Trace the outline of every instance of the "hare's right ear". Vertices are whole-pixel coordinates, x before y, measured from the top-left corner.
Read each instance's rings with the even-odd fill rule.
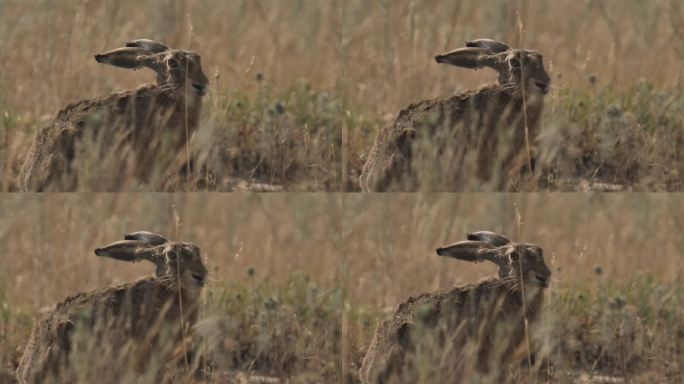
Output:
[[[168,242],[166,238],[158,234],[146,231],[136,231],[138,232],[128,233],[124,235],[124,240],[136,240],[149,244],[147,245],[155,246],[162,245]]]
[[[484,242],[496,247],[504,246],[512,242],[508,238],[500,234],[488,231],[480,231],[467,234],[467,240],[479,241]]]
[[[507,44],[503,42],[485,38],[481,38],[483,39],[478,39],[474,40],[466,41],[466,47],[477,47],[486,49],[494,53],[499,53],[504,52],[510,50],[510,48]]]
[[[152,53],[160,53],[169,50],[167,46],[161,42],[148,39],[139,39],[131,41],[125,43],[125,47],[134,47],[141,48],[147,50]]]
[[[163,262],[162,258],[156,250],[156,248],[151,246],[145,242],[137,240],[122,240],[94,250],[97,256],[107,257],[122,261],[135,262],[142,260],[147,260],[157,265]]]

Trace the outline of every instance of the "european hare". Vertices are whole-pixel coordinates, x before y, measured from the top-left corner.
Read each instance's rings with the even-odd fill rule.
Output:
[[[98,382],[126,382],[127,375],[138,376],[143,373],[157,378],[166,365],[175,363],[188,356],[186,339],[197,319],[200,294],[207,278],[207,270],[196,245],[182,242],[169,242],[159,235],[143,232],[125,236],[131,240],[123,240],[95,250],[96,255],[131,262],[146,260],[156,264],[156,276],[94,292],[82,293],[69,297],[36,324],[19,364],[17,376],[20,383],[73,382],[88,382],[105,371],[109,375]]]
[[[178,157],[182,157],[182,150],[197,127],[201,110],[201,102],[208,89],[208,81],[202,69],[200,56],[194,52],[170,49],[162,43],[144,39],[127,42],[127,46],[94,56],[97,62],[130,69],[149,68],[157,73],[156,84],[145,85],[133,90],[112,94],[107,97],[83,101],[67,106],[45,127],[38,132],[22,166],[18,182],[23,191],[70,191],[78,189],[105,191],[120,190],[123,184],[132,177],[140,183],[149,183],[154,169],[164,171]],[[98,162],[108,157],[114,157],[118,170],[107,169],[110,174],[103,175]],[[102,148],[81,148],[84,138],[98,141]],[[97,153],[87,153],[79,166],[75,165],[78,156],[89,150]],[[87,173],[92,173],[90,183],[83,183]]]
[[[449,98],[424,101],[409,105],[389,124],[380,131],[368,156],[360,178],[360,186],[363,191],[412,191],[423,189],[434,191],[456,191],[481,187],[497,189],[514,189],[515,177],[526,165],[532,165],[531,149],[539,130],[544,96],[549,93],[550,79],[544,67],[542,55],[536,51],[510,48],[504,43],[487,39],[466,42],[466,47],[437,56],[436,62],[472,69],[491,68],[499,73],[498,83],[455,95]]]
[[[506,368],[522,346],[526,336],[526,323],[535,321],[540,313],[544,290],[548,286],[551,273],[544,262],[542,248],[534,244],[510,242],[505,236],[488,232],[468,234],[469,239],[437,250],[438,255],[472,262],[491,261],[499,267],[498,277],[489,278],[476,283],[455,287],[443,292],[421,294],[402,303],[389,319],[380,324],[368,349],[360,371],[362,383],[410,383],[425,382],[458,383],[469,377],[491,375],[496,383],[505,380]]]

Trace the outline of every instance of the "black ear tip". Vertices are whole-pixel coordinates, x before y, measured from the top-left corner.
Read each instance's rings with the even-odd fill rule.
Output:
[[[440,256],[445,256],[446,254],[446,249],[441,247],[436,249],[436,253]]]
[[[97,62],[102,63],[104,59],[104,55],[98,54],[97,53],[94,57]]]
[[[102,248],[96,248],[95,251],[94,251],[97,256],[104,256],[104,249]]]
[[[444,59],[444,56],[442,55],[437,55],[439,56],[435,56],[434,58],[437,63],[443,63]]]

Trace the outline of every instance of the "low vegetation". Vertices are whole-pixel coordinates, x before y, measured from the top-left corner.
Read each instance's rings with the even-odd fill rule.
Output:
[[[532,338],[538,349],[533,364],[528,367],[527,362],[521,360],[519,367],[512,369],[511,373],[519,381],[526,382],[533,380],[544,383],[568,383],[585,382],[589,383],[626,382],[640,383],[663,382],[680,382],[684,376],[684,349],[680,348],[684,341],[684,313],[681,308],[684,296],[681,283],[661,284],[651,275],[640,276],[631,281],[619,283],[601,276],[602,271],[598,268],[595,284],[587,286],[555,283],[548,293],[540,329]],[[356,372],[361,363],[366,348],[376,326],[388,314],[361,302],[348,303],[347,324],[349,342],[353,352],[347,362],[350,372]],[[435,366],[421,359],[426,366],[418,367],[425,374],[440,367],[438,355]],[[358,383],[358,377],[352,375],[350,382]]]
[[[186,163],[175,169],[153,169],[152,183],[146,184],[135,178],[135,162],[131,158],[122,160],[118,154],[133,152],[124,150],[115,153],[107,152],[108,144],[99,138],[86,135],[78,148],[82,157],[77,157],[74,167],[79,170],[79,190],[96,190],[112,183],[102,179],[108,175],[121,174],[121,168],[130,167],[129,178],[118,185],[125,191],[158,190],[160,185],[170,190],[194,191],[198,190],[221,191],[244,190],[278,191],[335,191],[340,189],[341,132],[338,128],[341,103],[335,96],[315,89],[303,81],[281,91],[274,91],[262,74],[252,80],[260,86],[254,94],[240,91],[213,91],[211,98],[205,103],[200,126],[190,146],[191,159],[189,173]],[[21,115],[8,107],[0,104],[4,116],[0,122],[0,154],[3,176],[0,180],[0,189],[12,191],[17,189],[16,178],[33,136],[42,123]]]
[[[570,89],[556,89],[547,99],[536,155],[536,171],[517,187],[522,191],[677,191],[683,190],[684,158],[681,153],[684,146],[684,119],[680,113],[684,105],[684,97],[681,90],[665,91],[646,81],[638,82],[625,91],[620,91],[591,76],[582,87]],[[358,179],[368,151],[372,145],[376,134],[386,121],[370,113],[358,115],[350,111],[344,123],[350,137],[344,148],[348,149],[347,166],[349,176],[346,186],[349,190],[358,190]],[[428,175],[422,179],[431,180],[439,179],[437,175],[429,175],[435,168],[423,169],[417,161],[413,168]],[[474,182],[469,189],[479,190],[483,188]],[[430,183],[420,188],[425,191],[430,190]],[[450,172],[447,163],[441,171]]]
[[[339,367],[342,296],[340,290],[330,286],[319,285],[302,273],[293,274],[282,286],[271,284],[254,269],[244,271],[249,276],[247,285],[220,281],[211,282],[197,327],[199,336],[195,342],[199,354],[203,356],[200,365],[200,382],[219,383],[238,374],[276,378],[288,378],[295,383],[334,382],[339,376]],[[16,367],[21,350],[30,333],[33,322],[42,314],[34,308],[29,308],[17,303],[9,302],[0,296],[1,323],[0,344],[0,378],[11,375]],[[99,356],[105,359],[110,359],[100,345],[93,345],[82,339],[79,343],[79,356]],[[83,366],[82,378],[98,377],[102,372]],[[92,367],[101,366],[90,360]],[[82,350],[87,346],[92,350]]]

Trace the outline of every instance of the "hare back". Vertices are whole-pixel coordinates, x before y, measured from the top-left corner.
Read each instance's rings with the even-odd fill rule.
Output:
[[[468,188],[467,182],[475,176],[478,181],[491,181],[497,168],[507,169],[513,158],[525,146],[525,127],[529,127],[528,138],[536,137],[542,99],[532,97],[526,100],[497,85],[489,85],[473,91],[458,94],[446,99],[434,99],[412,104],[400,112],[396,118],[381,130],[370,152],[361,177],[362,189],[369,191],[400,190],[407,191],[416,190],[427,183],[431,190],[457,191]],[[416,172],[416,159],[424,163],[418,164],[421,172],[428,171],[436,173],[432,179]],[[465,172],[472,168],[477,172]]]
[[[146,180],[153,167],[153,163],[161,161],[166,157],[160,155],[160,148],[172,160],[196,128],[199,117],[199,103],[184,105],[185,99],[166,89],[155,85],[145,85],[133,91],[116,93],[106,97],[83,101],[67,106],[46,126],[38,132],[28,153],[21,171],[19,181],[24,190],[40,191],[54,189],[62,191],[76,190],[78,182],[78,176],[72,164],[82,149],[99,152],[86,154],[87,160],[105,158],[107,154],[128,153],[128,159],[121,158],[117,161],[123,164],[136,164],[135,169],[130,170],[120,167],[120,173],[131,172],[139,179]],[[78,143],[86,139],[90,145],[79,147]],[[113,174],[111,185],[121,185]],[[93,171],[98,167],[88,166]],[[165,164],[159,164],[163,170]]]
[[[379,325],[365,356],[360,373],[364,383],[402,382],[416,379],[415,355],[416,351],[429,351],[430,359],[434,362],[445,356],[461,353],[468,342],[474,342],[477,347],[477,356],[469,362],[483,372],[487,371],[493,334],[501,325],[512,334],[504,338],[507,346],[504,350],[511,350],[520,343],[520,338],[513,334],[517,331],[517,324],[523,320],[522,303],[522,296],[514,281],[503,282],[495,277],[478,283],[455,287],[445,291],[422,294],[411,298],[399,305],[394,314]],[[541,293],[526,307],[525,316],[534,317],[540,304]],[[445,367],[433,367],[442,371]],[[467,360],[460,356],[461,361]]]
[[[178,294],[173,284],[151,277],[129,284],[125,284],[89,293],[80,293],[70,297],[57,305],[53,311],[35,325],[32,333],[19,364],[18,375],[25,382],[40,382],[47,377],[56,378],[63,378],[70,361],[69,355],[77,351],[87,354],[93,353],[92,349],[106,348],[112,351],[123,351],[126,347],[134,356],[146,356],[154,349],[161,333],[168,332],[169,328],[179,328],[180,309],[177,304]],[[188,310],[187,319],[191,318],[192,303],[187,303]],[[172,335],[171,340],[179,337]],[[78,335],[77,341],[73,340]]]
[[[93,138],[108,139],[107,142],[126,141],[137,143],[137,147],[149,149],[151,139],[155,137],[156,130],[164,128],[175,122],[179,125],[186,120],[182,115],[185,109],[179,107],[177,98],[171,93],[156,85],[144,85],[133,91],[115,93],[103,98],[82,101],[68,106],[59,113],[50,125],[58,136],[61,132],[69,132],[75,139],[87,134]]]

